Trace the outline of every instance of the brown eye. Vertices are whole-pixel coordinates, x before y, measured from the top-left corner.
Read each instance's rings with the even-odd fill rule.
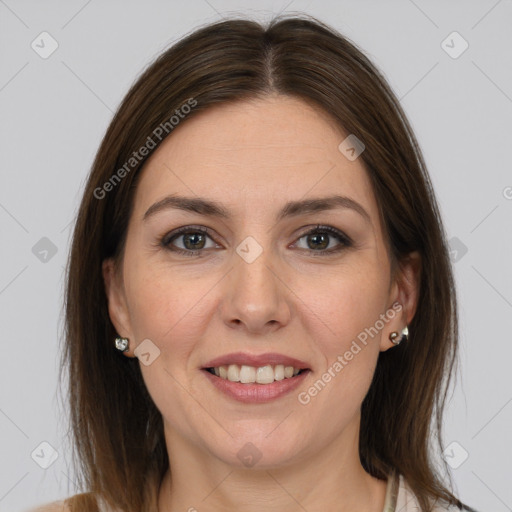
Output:
[[[186,233],[188,234],[181,235],[185,248],[192,250],[200,249],[204,248],[205,242],[205,238],[206,238],[204,234],[194,233]]]
[[[352,245],[350,238],[340,231],[329,226],[322,226],[318,225],[313,229],[303,234],[298,240],[306,239],[306,247],[300,247],[307,250],[311,253],[318,253],[318,255],[328,255],[339,251]],[[330,244],[334,239],[334,245]]]
[[[208,230],[203,227],[197,227],[187,226],[174,231],[165,235],[161,241],[162,246],[171,251],[190,256],[197,256],[202,250],[218,247],[216,245],[208,234]],[[209,238],[211,240],[213,245],[207,246],[206,245]]]
[[[323,233],[316,233],[307,235],[308,247],[314,250],[319,249],[326,249],[329,244],[330,240],[330,235]]]

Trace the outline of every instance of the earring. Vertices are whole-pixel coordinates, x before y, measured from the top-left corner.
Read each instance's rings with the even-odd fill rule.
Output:
[[[400,337],[396,339],[399,335],[399,333],[395,331],[390,334],[389,337],[390,340],[393,344],[398,345],[403,341],[407,341],[408,340],[408,336],[409,334],[407,326],[406,326],[402,329]]]
[[[121,337],[117,336],[115,340],[115,346],[118,350],[122,352],[126,352],[128,349],[129,344],[129,340],[130,339]]]

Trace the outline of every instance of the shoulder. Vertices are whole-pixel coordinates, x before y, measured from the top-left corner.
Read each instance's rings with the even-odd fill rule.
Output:
[[[26,512],[70,512],[70,509],[65,500],[59,500],[36,507],[25,511]]]
[[[396,510],[402,512],[415,512],[419,510],[419,505],[415,496],[406,479],[401,474],[399,477],[399,483],[398,494],[396,504]],[[431,512],[460,512],[459,508],[455,506],[435,504],[435,505]]]
[[[104,503],[102,499],[97,496],[93,493],[89,492],[90,493],[80,493],[65,499],[44,504],[40,506],[24,511],[25,512],[68,512],[85,510],[83,511],[92,511],[105,512],[110,510]]]

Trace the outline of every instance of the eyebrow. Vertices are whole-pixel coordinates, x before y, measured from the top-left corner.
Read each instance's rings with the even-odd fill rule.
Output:
[[[345,196],[334,195],[329,197],[314,198],[289,202],[284,205],[277,215],[276,220],[279,221],[287,217],[291,217],[323,211],[332,210],[337,208],[350,209],[361,215],[367,222],[371,224],[371,220],[370,216],[364,208],[357,201]],[[195,197],[173,196],[168,196],[153,204],[145,213],[142,220],[145,221],[157,213],[169,209],[177,209],[195,213],[206,216],[215,217],[228,220],[232,217],[229,211],[220,203],[202,198]]]

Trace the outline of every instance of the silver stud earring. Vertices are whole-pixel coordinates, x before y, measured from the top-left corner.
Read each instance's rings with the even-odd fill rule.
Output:
[[[126,352],[128,349],[129,344],[129,340],[130,339],[121,337],[117,336],[115,340],[115,346],[118,350],[122,352]]]
[[[403,341],[407,341],[409,333],[408,328],[406,325],[402,330],[399,336],[399,333],[395,331],[390,334],[389,337],[390,340],[393,344],[398,345]]]

